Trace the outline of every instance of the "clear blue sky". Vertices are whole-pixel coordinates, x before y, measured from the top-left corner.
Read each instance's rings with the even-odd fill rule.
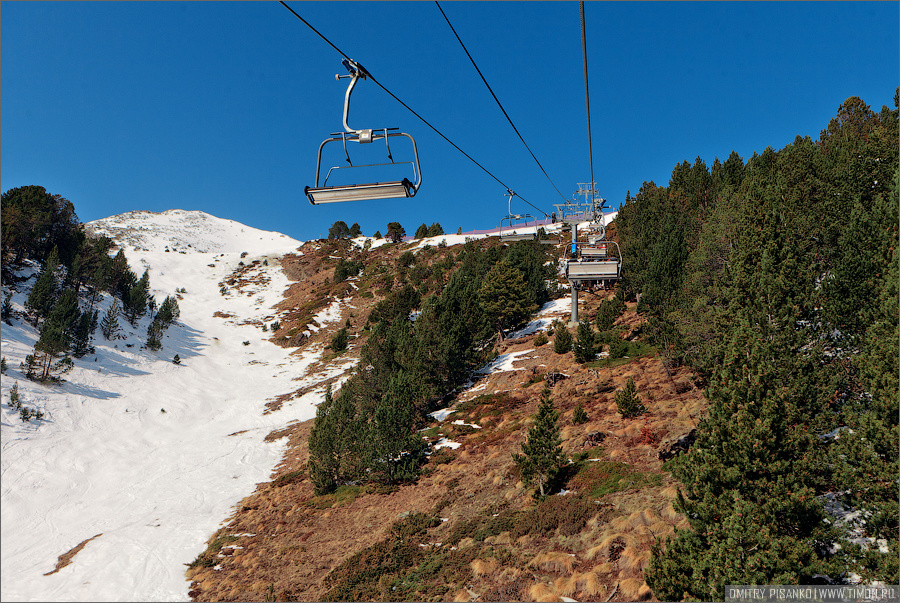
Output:
[[[395,126],[416,137],[424,179],[416,198],[310,206],[302,189],[313,182],[318,144],[340,129],[346,80],[335,81],[342,57],[277,2],[2,2],[2,82],[2,190],[36,183],[71,200],[82,222],[133,210],[195,209],[303,240],[325,236],[333,221],[358,222],[367,235],[396,220],[411,234],[419,224],[437,221],[449,232],[497,226],[506,212],[505,189],[372,83],[361,81],[354,93],[349,123],[357,128]],[[660,2],[587,2],[585,7],[593,137],[594,178],[600,193],[615,208],[649,179],[665,185],[676,162],[723,159],[734,149],[745,159],[769,146],[780,149],[801,134],[816,138],[845,99],[857,95],[876,110],[892,106],[899,73],[898,2]],[[523,197],[548,212],[561,200],[500,112],[433,2],[293,2],[288,4],[380,82]],[[566,199],[590,177],[578,2],[447,2],[441,5],[526,141]],[[406,150],[398,142],[392,149],[398,161]],[[517,202],[512,210],[536,212]]]

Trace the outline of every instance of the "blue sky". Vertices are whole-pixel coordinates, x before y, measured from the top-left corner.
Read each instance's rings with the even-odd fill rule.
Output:
[[[311,206],[302,191],[314,181],[317,148],[333,132],[340,131],[346,80],[335,81],[342,57],[278,2],[3,2],[0,10],[1,190],[36,183],[72,201],[82,222],[133,210],[194,209],[305,240],[325,236],[333,221],[358,222],[366,235],[399,220],[410,234],[419,224],[437,221],[449,232],[496,227],[507,211],[506,190],[370,81],[361,81],[353,94],[349,123],[354,127],[397,127],[416,138],[423,174],[422,190],[414,198]],[[615,208],[647,180],[666,185],[673,167],[680,161],[725,159],[733,149],[745,159],[769,146],[779,150],[801,134],[816,138],[846,98],[858,95],[875,110],[892,105],[899,71],[898,2],[587,2],[585,7],[591,107],[594,177],[600,194]],[[506,121],[433,2],[287,2],[297,12],[387,88],[525,199],[547,212],[562,201]],[[445,2],[440,4],[529,146],[567,200],[590,177],[578,2]],[[358,164],[370,151],[378,161],[381,148],[352,146],[351,155]],[[326,147],[325,164],[344,162],[335,143]],[[396,161],[410,149],[399,143],[391,146]],[[537,213],[516,200],[512,211]]]

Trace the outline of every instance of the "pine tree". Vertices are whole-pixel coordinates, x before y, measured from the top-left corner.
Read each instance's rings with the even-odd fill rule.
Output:
[[[357,223],[353,223],[349,230],[349,238],[356,238],[361,236],[361,226]]]
[[[74,290],[65,290],[42,325],[40,335],[34,347],[30,371],[35,379],[39,381],[58,380],[60,376],[72,368],[72,362],[68,355],[71,339],[71,331],[80,314]]]
[[[162,349],[162,338],[165,328],[165,327],[161,321],[155,319],[148,325],[146,347],[153,352]]]
[[[573,424],[577,424],[576,425],[585,423],[589,421],[589,417],[583,407],[581,403],[579,402],[574,409],[572,418]]]
[[[616,392],[614,397],[618,411],[622,418],[634,418],[641,414],[646,410],[642,404],[635,385],[633,379],[629,378],[624,388]]]
[[[317,408],[316,416],[309,438],[309,472],[316,494],[324,494],[332,491],[342,483],[356,479],[362,472],[362,456],[360,448],[364,443],[364,423],[357,419],[357,409],[351,397],[343,389],[336,399],[332,397],[330,383],[326,391],[325,399]]]
[[[101,319],[100,324],[101,332],[107,340],[114,340],[118,338],[121,328],[118,322],[119,304],[118,299],[113,299],[112,303],[103,318]]]
[[[146,269],[141,278],[137,281],[129,288],[127,293],[123,298],[123,311],[128,322],[134,327],[138,318],[146,314],[149,298],[149,274]]]
[[[554,352],[558,354],[563,354],[569,352],[572,348],[572,342],[573,338],[571,334],[562,322],[557,321],[554,338]]]
[[[332,338],[329,346],[333,353],[340,353],[346,350],[347,348],[349,337],[347,327],[345,326],[340,329]]]
[[[368,459],[367,464],[373,479],[390,484],[413,479],[418,475],[419,468],[425,457],[426,444],[415,428],[415,410],[414,403],[420,389],[412,373],[400,369],[391,379],[381,400],[377,405],[370,423],[368,440],[370,447],[366,455]]]
[[[428,229],[427,225],[423,223],[419,226],[415,232],[414,237],[416,239],[420,239],[428,236]]]
[[[12,317],[13,309],[11,301],[12,297],[12,293],[8,292],[4,297],[2,304],[0,307],[0,320],[8,321]]]
[[[383,237],[380,231],[381,230],[376,230],[376,231],[373,236],[374,239],[382,239]]]
[[[596,357],[595,342],[595,335],[591,327],[590,321],[585,317],[579,323],[577,330],[577,335],[573,347],[575,361],[579,363],[583,364],[592,360]]]
[[[406,234],[405,229],[401,226],[399,222],[391,222],[387,224],[386,238],[390,240],[394,243],[399,243],[403,238]]]
[[[180,316],[180,309],[176,298],[168,295],[160,306],[155,318],[157,320],[165,327],[166,327],[174,323]]]
[[[484,277],[479,292],[479,299],[485,312],[497,330],[502,335],[504,329],[520,323],[538,308],[526,285],[521,271],[503,260],[495,264]]]
[[[76,324],[72,334],[71,349],[73,357],[80,358],[86,355],[94,352],[94,348],[91,344],[92,334],[96,327],[97,315],[97,310],[91,311],[87,310],[82,312]]]
[[[34,325],[38,325],[49,313],[55,304],[58,287],[58,281],[59,261],[57,249],[54,247],[49,256],[43,265],[25,303],[25,309]]]
[[[427,236],[430,237],[440,236],[445,234],[443,229],[439,223],[433,222],[428,228],[427,232]]]
[[[527,440],[521,446],[522,454],[514,454],[513,459],[520,470],[525,483],[529,485],[533,482],[537,483],[536,495],[543,497],[547,494],[546,486],[551,482],[565,462],[561,444],[560,429],[556,422],[560,414],[554,407],[549,388],[545,387],[542,393],[540,404],[534,419],[534,423],[528,432]]]
[[[334,240],[335,239],[343,239],[347,238],[351,235],[350,230],[344,221],[336,221],[330,228],[328,234],[328,239]]]

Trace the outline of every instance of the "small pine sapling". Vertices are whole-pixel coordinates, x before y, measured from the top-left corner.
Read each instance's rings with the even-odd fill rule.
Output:
[[[572,419],[574,424],[576,425],[585,423],[589,421],[589,417],[583,407],[581,403],[579,402],[573,411],[573,415]]]
[[[548,343],[549,340],[545,332],[539,332],[535,337],[533,341],[535,347],[540,347]]]
[[[345,326],[336,333],[332,339],[329,347],[333,352],[338,353],[345,351],[347,348],[349,337],[347,327]]]
[[[5,357],[1,358],[0,359],[0,373],[5,374],[7,369],[7,365]]]
[[[545,387],[542,393],[540,405],[534,419],[534,423],[528,432],[527,440],[521,446],[522,454],[513,454],[513,460],[520,469],[524,483],[538,482],[535,497],[543,498],[547,493],[545,486],[555,477],[559,470],[565,463],[565,458],[561,447],[560,429],[557,423],[559,413],[554,407],[549,388]]]
[[[574,349],[574,359],[579,363],[583,364],[594,359],[595,355],[595,337],[589,321],[585,318],[580,321],[577,330],[577,336],[574,342],[573,351]]]
[[[554,351],[558,354],[563,354],[569,352],[572,348],[573,336],[564,325],[560,324],[555,328],[554,347]]]
[[[633,379],[629,378],[624,388],[616,392],[615,399],[618,411],[622,418],[634,418],[647,411],[642,404],[635,385]]]
[[[19,391],[18,381],[13,386],[10,391],[10,407],[14,410],[18,410],[22,407]]]

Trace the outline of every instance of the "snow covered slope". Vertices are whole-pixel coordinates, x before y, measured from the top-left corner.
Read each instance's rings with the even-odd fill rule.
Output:
[[[89,228],[122,242],[131,267],[138,276],[148,268],[152,292],[159,301],[181,289],[179,322],[167,329],[160,352],[141,349],[150,319],[145,316],[133,329],[121,318],[125,338],[107,342],[98,330],[95,334],[96,353],[77,360],[61,385],[41,385],[25,379],[18,366],[35,344],[37,332],[19,317],[2,326],[2,354],[9,367],[2,380],[2,490],[0,494],[1,600],[188,600],[184,566],[205,549],[205,541],[227,517],[235,503],[268,478],[283,453],[285,441],[263,442],[266,435],[293,420],[311,419],[322,396],[321,389],[284,404],[278,412],[262,415],[266,400],[296,389],[297,378],[313,384],[323,377],[304,373],[321,349],[299,354],[267,342],[258,322],[278,319],[275,306],[288,284],[277,258],[298,248],[299,241],[198,212],[172,210],[161,214],[134,212],[90,223]],[[16,382],[24,405],[44,411],[45,419],[23,423],[8,404],[10,390]],[[222,296],[219,283],[241,263],[251,266],[246,274],[252,284]],[[53,573],[59,556],[88,540],[67,566]],[[13,307],[21,312],[32,278],[14,292]],[[107,296],[97,305],[102,317],[112,300]]]

